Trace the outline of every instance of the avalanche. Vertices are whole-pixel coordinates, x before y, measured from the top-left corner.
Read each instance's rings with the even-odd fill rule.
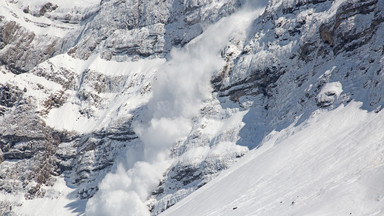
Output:
[[[120,215],[124,214],[141,216],[150,215],[146,205],[146,201],[164,174],[170,166],[172,161],[168,158],[170,154],[169,148],[180,140],[185,140],[192,128],[191,119],[197,115],[202,106],[204,100],[209,100],[211,93],[210,78],[214,72],[220,70],[224,63],[219,54],[221,49],[233,34],[245,31],[251,22],[263,12],[262,7],[251,10],[244,9],[222,20],[206,29],[202,35],[194,40],[184,48],[172,50],[169,61],[161,67],[153,84],[152,96],[148,103],[148,107],[142,118],[136,123],[135,130],[143,143],[143,152],[139,151],[134,154],[140,155],[137,160],[125,165],[119,164],[116,172],[108,174],[101,183],[99,192],[89,200],[86,210],[87,215]],[[125,170],[124,166],[131,169]]]
[[[0,0],[0,215],[183,215],[253,215],[268,216],[283,215],[383,215],[384,188],[382,183],[384,158],[383,136],[384,116],[384,0],[154,0],[80,0],[76,1],[44,0]]]

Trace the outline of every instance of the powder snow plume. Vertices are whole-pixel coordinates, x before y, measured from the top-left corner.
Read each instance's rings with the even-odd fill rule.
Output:
[[[147,112],[140,122],[136,122],[135,130],[144,146],[142,156],[135,163],[128,165],[119,164],[116,171],[107,175],[99,185],[99,190],[93,198],[89,200],[86,209],[86,215],[131,215],[140,216],[151,215],[145,202],[151,192],[158,184],[166,169],[170,166],[169,147],[177,141],[186,137],[191,129],[191,118],[198,114],[203,100],[208,99],[211,95],[210,77],[214,71],[218,71],[224,66],[224,62],[220,55],[220,51],[226,44],[232,34],[245,31],[250,24],[263,10],[264,3],[246,3],[242,10],[217,22],[206,29],[203,34],[188,44],[186,47],[172,50],[170,56],[170,60],[158,69],[158,74],[152,88],[152,97],[149,102]],[[130,167],[127,171],[125,167]]]

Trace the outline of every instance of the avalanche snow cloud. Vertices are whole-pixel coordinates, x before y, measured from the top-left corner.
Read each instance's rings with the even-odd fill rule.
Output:
[[[382,110],[384,106],[384,0],[269,0],[263,14],[254,20],[248,30],[235,17],[248,17],[246,11],[230,16],[240,10],[243,0],[105,0],[53,1],[43,0],[1,0],[0,8],[0,215],[66,215],[83,214],[89,199],[88,214],[119,214],[127,208],[126,214],[160,214],[174,204],[176,215],[184,215],[186,211],[200,215],[208,211],[218,215],[272,215],[276,214],[383,215],[382,183],[383,157],[383,127]],[[256,7],[259,2],[253,1],[246,8]],[[361,109],[353,101],[363,101]],[[236,166],[224,176],[224,170]],[[200,187],[195,196],[186,198]],[[211,80],[213,94],[206,79]],[[219,40],[228,40],[223,47]],[[208,26],[221,20],[221,24]],[[183,49],[170,49],[183,45]],[[176,204],[184,198],[183,204]]]
[[[232,15],[207,28],[202,35],[191,42],[184,48],[172,50],[170,60],[163,65],[158,71],[157,77],[153,84],[152,97],[149,102],[146,114],[142,117],[141,121],[136,123],[135,129],[144,145],[143,152],[134,152],[138,155],[136,161],[131,159],[131,164],[125,165],[121,164],[117,166],[116,172],[107,175],[99,186],[99,191],[88,203],[86,209],[86,215],[150,215],[145,201],[149,195],[150,191],[154,189],[171,162],[168,150],[171,145],[187,136],[191,128],[191,118],[197,115],[203,101],[211,96],[210,78],[213,72],[218,70],[225,64],[220,55],[221,50],[232,34],[245,31],[252,21],[261,14],[265,1],[245,3],[244,8]],[[130,167],[127,171],[126,167]]]

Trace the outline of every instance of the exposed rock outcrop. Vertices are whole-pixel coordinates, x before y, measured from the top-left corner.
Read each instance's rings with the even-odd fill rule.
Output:
[[[0,17],[0,191],[9,195],[23,193],[26,199],[48,196],[47,191],[58,178],[65,178],[67,186],[74,188],[73,196],[85,200],[93,197],[98,190],[98,184],[108,172],[115,170],[118,163],[130,159],[128,152],[142,152],[143,144],[133,130],[135,121],[140,121],[146,110],[158,66],[164,63],[172,48],[185,46],[204,32],[207,26],[239,10],[244,0],[202,0],[138,0],[132,1],[104,0],[97,4],[86,8],[67,9],[51,3],[36,6],[13,2],[16,16]],[[153,215],[157,215],[208,182],[222,171],[228,168],[251,149],[256,148],[269,133],[303,121],[316,109],[331,109],[354,100],[363,102],[363,110],[378,111],[384,107],[384,43],[382,39],[384,32],[384,3],[378,0],[348,1],[314,0],[285,1],[281,0],[270,0],[262,16],[255,19],[245,35],[233,35],[220,53],[225,65],[211,77],[213,97],[203,103],[199,114],[192,119],[192,129],[187,137],[171,147],[171,157],[175,160],[146,201]],[[8,208],[12,203],[0,202],[0,207]],[[50,33],[50,28],[56,31],[55,35]],[[42,28],[47,34],[41,33]]]

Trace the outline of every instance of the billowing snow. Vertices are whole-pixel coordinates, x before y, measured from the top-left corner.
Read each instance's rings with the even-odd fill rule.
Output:
[[[296,127],[291,126],[279,132],[273,132],[266,138],[261,147],[250,152],[239,162],[212,181],[162,214],[166,216],[181,215],[186,216],[190,215],[219,216],[229,215],[233,216],[260,215],[276,216],[293,215],[384,215],[384,186],[382,182],[384,175],[384,111],[377,113],[360,110],[361,102],[352,102],[346,106],[342,105],[333,111],[316,111],[307,121]]]
[[[185,139],[192,128],[192,118],[196,116],[201,108],[203,101],[209,99],[211,95],[210,77],[223,66],[224,62],[220,55],[220,51],[232,35],[246,30],[254,18],[260,15],[263,7],[256,10],[243,10],[229,17],[224,18],[210,27],[199,37],[183,48],[172,50],[170,60],[160,68],[155,81],[153,82],[152,97],[148,103],[148,111],[140,122],[136,123],[135,131],[140,138],[144,145],[143,157],[133,165],[131,169],[125,170],[121,164],[115,173],[109,173],[100,184],[100,190],[87,202],[86,215],[135,215],[139,216],[150,215],[145,202],[153,189],[158,185],[159,180],[172,162],[168,159],[169,147],[178,141]],[[235,147],[221,143],[210,153],[215,154]],[[208,151],[202,149],[201,153]]]
[[[297,52],[296,38],[273,43],[274,37],[266,38],[248,31],[251,21],[255,24],[268,23],[269,15],[281,16],[272,10],[263,17],[254,21],[263,9],[255,11],[241,11],[210,26],[204,26],[204,33],[184,46],[171,52],[168,61],[153,56],[133,62],[104,61],[98,54],[93,54],[86,60],[76,59],[67,54],[60,54],[36,66],[48,75],[44,78],[33,71],[17,75],[0,66],[0,84],[10,83],[24,91],[23,96],[36,100],[36,111],[50,128],[85,134],[106,128],[119,121],[138,120],[133,124],[140,139],[131,142],[145,147],[139,151],[129,148],[126,159],[117,158],[112,170],[99,185],[99,191],[87,204],[87,215],[148,215],[152,192],[171,164],[195,165],[207,159],[215,158],[212,163],[216,163],[223,157],[235,158],[248,152],[248,147],[258,146],[260,139],[270,132],[270,128],[264,129],[263,121],[276,121],[275,117],[284,119],[288,116],[279,113],[292,112],[295,119],[302,114],[295,106],[295,93],[305,89],[308,93],[315,91],[314,97],[308,97],[309,103],[316,101],[308,111],[300,121],[286,128],[290,123],[272,124],[273,128],[285,129],[270,133],[259,148],[252,151],[219,177],[167,211],[163,215],[268,215],[384,215],[384,111],[377,113],[361,110],[361,102],[349,102],[349,94],[359,94],[359,100],[368,96],[367,92],[372,90],[379,103],[382,98],[381,84],[370,89],[356,89],[361,73],[352,74],[348,81],[343,80],[341,72],[332,74],[333,70],[344,70],[343,64],[357,67],[366,64],[362,59],[352,64],[358,57],[351,56],[350,62],[342,62],[348,59],[338,55],[334,62],[330,61],[322,65],[320,72],[311,70],[311,64],[304,65],[296,75],[317,74],[308,84],[303,77],[304,86],[288,85],[276,92],[272,92],[277,104],[272,104],[278,111],[270,111],[267,120],[260,110],[252,110],[259,99],[251,100],[241,96],[235,108],[226,108],[225,98],[212,98],[210,82],[212,73],[222,73],[224,48],[235,56],[243,52],[254,55],[244,55],[236,61],[245,63],[223,79],[223,83],[230,86],[248,77],[257,69],[277,65],[275,59]],[[98,10],[100,0],[50,1],[59,7],[45,16],[36,16],[22,11],[27,7],[38,12],[46,2],[42,0],[0,0],[0,16],[17,23],[38,35],[47,35],[61,38],[88,25],[79,21],[83,15],[90,15]],[[59,179],[53,188],[47,187],[48,195],[44,198],[26,201],[22,194],[0,194],[0,200],[11,201],[15,213],[22,215],[79,215],[86,211],[86,201],[72,200],[72,195],[80,195],[66,186],[63,179]],[[317,35],[319,25],[335,14],[345,0],[331,2],[332,8],[323,12],[317,7],[300,12],[296,20],[311,23],[312,30],[305,32]],[[172,161],[168,159],[170,145],[181,142],[187,137],[192,140],[195,135],[199,138],[189,143],[185,141],[186,150]],[[275,36],[283,37],[287,32],[288,14],[276,20]],[[79,78],[65,88],[63,83],[46,80],[60,73]],[[212,111],[230,110],[228,116],[219,115],[212,117],[200,109],[207,104],[214,106],[215,100],[218,104]],[[65,103],[47,108],[43,105],[51,95],[57,96],[62,91]],[[211,7],[221,7],[225,1],[194,1],[183,1],[191,8],[212,2]],[[182,186],[170,200],[175,202],[189,194],[182,191],[196,189]],[[59,20],[69,14],[75,14],[75,21],[69,24]],[[90,94],[97,92],[97,102],[81,98],[83,94]],[[306,115],[320,107],[339,108],[329,112],[321,109],[314,112],[308,120]],[[106,88],[98,92],[94,85],[108,83],[108,79],[112,80]],[[375,68],[378,77],[384,61],[382,57]],[[226,45],[231,39],[238,40],[239,47]],[[264,7],[265,1],[252,1],[244,1],[253,4]],[[253,38],[260,41],[260,47],[251,46]],[[371,21],[362,19],[358,24],[365,27]],[[279,1],[288,6],[293,5],[296,1]],[[292,76],[281,77],[281,82],[296,78]],[[163,210],[170,205],[165,198]],[[369,50],[365,57],[367,62],[371,55]],[[278,9],[279,3],[269,2]],[[242,43],[250,42],[243,50]],[[121,161],[130,161],[125,164],[117,164]],[[293,94],[284,94],[292,90]],[[363,106],[370,103],[363,101]],[[128,35],[121,38],[132,38]]]

